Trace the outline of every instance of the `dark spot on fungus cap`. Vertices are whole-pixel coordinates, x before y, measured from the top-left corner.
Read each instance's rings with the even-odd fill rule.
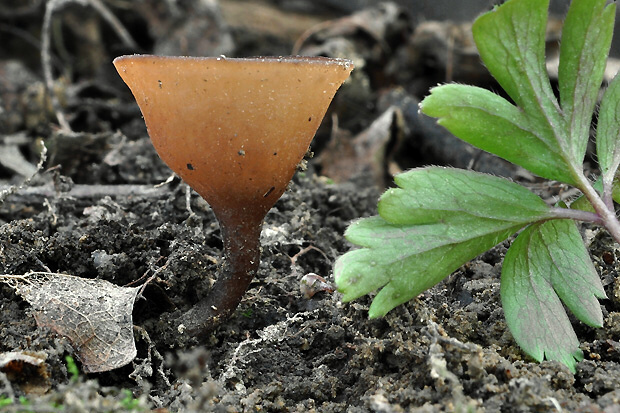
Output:
[[[309,117],[308,119],[309,123],[312,119],[312,117]]]
[[[191,163],[187,163],[187,169],[190,170],[194,170],[194,168],[192,164]]]
[[[269,196],[275,189],[276,188],[272,186],[263,196],[265,198]]]

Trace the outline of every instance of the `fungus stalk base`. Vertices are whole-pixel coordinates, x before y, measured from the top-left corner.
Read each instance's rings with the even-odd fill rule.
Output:
[[[257,272],[260,260],[260,235],[263,221],[247,220],[231,225],[220,221],[220,225],[224,247],[224,262],[218,278],[208,295],[188,311],[177,321],[178,331],[196,338],[203,338],[222,321],[224,321],[234,312]]]

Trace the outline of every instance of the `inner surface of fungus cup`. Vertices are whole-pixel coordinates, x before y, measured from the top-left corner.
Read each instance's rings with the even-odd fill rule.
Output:
[[[117,57],[113,62],[120,75],[131,90],[142,112],[152,142],[162,160],[210,204],[220,224],[224,246],[225,263],[209,295],[178,320],[177,330],[197,336],[207,333],[219,320],[227,317],[236,308],[257,270],[260,257],[260,232],[265,215],[283,193],[308,148],[338,88],[348,77],[353,67],[349,60],[317,57],[203,58],[134,55]]]

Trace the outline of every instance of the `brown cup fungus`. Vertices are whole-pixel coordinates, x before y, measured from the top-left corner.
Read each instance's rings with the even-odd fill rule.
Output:
[[[283,193],[307,150],[336,91],[349,75],[354,66],[348,60],[316,57],[203,58],[134,55],[115,58],[114,64],[121,77],[130,88],[142,112],[152,142],[162,160],[210,204],[219,222],[224,246],[224,265],[208,296],[201,300],[178,320],[177,328],[195,336],[203,335],[234,311],[257,271],[260,257],[260,233],[264,217]]]

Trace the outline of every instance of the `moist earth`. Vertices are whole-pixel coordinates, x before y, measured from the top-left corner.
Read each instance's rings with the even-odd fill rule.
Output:
[[[620,283],[617,273],[620,251],[607,234],[593,227],[580,228],[609,297],[601,302],[606,323],[597,330],[572,320],[585,355],[574,375],[559,362],[534,362],[518,348],[506,326],[499,296],[501,264],[510,239],[476,258],[431,289],[379,319],[368,320],[369,296],[344,304],[338,292],[318,291],[309,298],[303,289],[302,277],[313,272],[332,284],[334,259],[353,248],[342,235],[352,220],[376,214],[377,198],[390,183],[392,174],[418,165],[441,164],[509,176],[550,201],[570,190],[558,184],[548,184],[514,166],[465,145],[418,113],[417,103],[437,81],[459,81],[498,89],[478,62],[468,34],[468,23],[426,22],[402,4],[384,3],[354,10],[337,7],[337,2],[291,2],[287,7],[274,1],[169,2],[144,0],[133,3],[101,2],[116,19],[113,23],[98,9],[71,2],[55,9],[49,31],[55,42],[48,46],[58,106],[46,99],[39,50],[26,40],[43,36],[45,3],[12,1],[0,7],[1,33],[9,40],[0,54],[0,95],[5,109],[0,113],[0,177],[3,202],[0,206],[0,274],[19,276],[33,272],[61,273],[130,287],[143,285],[134,306],[132,324],[138,356],[126,366],[100,373],[73,372],[69,355],[82,367],[75,343],[48,328],[38,327],[31,307],[10,285],[0,283],[0,411],[315,412],[555,411],[620,412]],[[207,294],[222,264],[220,229],[209,206],[160,161],[150,143],[137,106],[110,64],[115,55],[136,52],[236,56],[289,54],[293,52],[352,58],[357,68],[336,97],[306,159],[289,188],[264,220],[260,269],[236,312],[199,344],[180,332],[171,332],[166,322]],[[57,111],[65,114],[70,130],[59,125]],[[128,31],[132,41],[119,37],[119,26]],[[269,25],[252,16],[261,14],[271,19]],[[44,157],[40,142],[48,148]]]

